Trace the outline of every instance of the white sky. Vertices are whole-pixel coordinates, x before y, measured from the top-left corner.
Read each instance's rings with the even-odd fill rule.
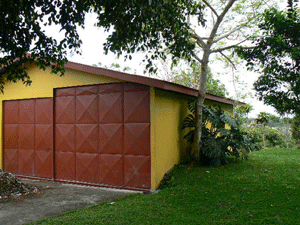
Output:
[[[103,44],[107,36],[103,29],[97,28],[94,25],[94,21],[93,15],[87,15],[85,30],[80,30],[80,36],[83,42],[82,47],[82,55],[74,55],[70,54],[69,59],[71,61],[89,65],[97,64],[100,62],[104,67],[105,65],[109,66],[113,63],[117,63],[121,65],[121,67],[129,67],[132,69],[130,73],[135,73],[139,75],[144,75],[143,72],[145,67],[142,63],[143,55],[141,54],[136,54],[132,60],[127,60],[126,63],[122,57],[118,59],[112,52],[105,56],[103,49]],[[242,82],[243,82],[247,85],[241,88],[246,92],[252,92],[254,97],[255,93],[253,90],[253,83],[259,75],[248,71],[244,68],[235,71],[235,74],[240,76]],[[249,117],[256,117],[259,112],[263,111],[275,114],[275,111],[272,107],[264,105],[263,102],[258,101],[255,97],[244,100],[247,103],[253,105],[254,109],[249,115]],[[232,72],[229,71],[227,74],[223,74],[215,78],[220,79],[222,83],[224,83],[231,97],[237,96],[232,82]],[[215,69],[220,71],[224,69],[218,64]],[[214,68],[215,67],[211,66],[213,73],[214,75]],[[54,29],[49,32],[55,31]],[[153,77],[155,75],[150,75]]]

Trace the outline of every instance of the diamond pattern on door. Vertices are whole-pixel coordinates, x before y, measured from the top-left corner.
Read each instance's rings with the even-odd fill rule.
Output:
[[[124,105],[126,106],[124,109],[124,122],[127,123],[150,123],[150,95],[149,91],[138,91],[136,92],[125,92],[124,95]]]
[[[98,153],[98,125],[94,124],[79,124],[81,125],[76,125],[76,152],[87,153]]]
[[[150,155],[150,124],[144,123],[140,124],[136,124],[135,123],[131,124],[125,124],[124,127],[124,153],[128,155]]]
[[[51,98],[47,98],[49,99],[37,99],[35,105],[35,123],[38,124],[53,124],[53,99]]]
[[[4,127],[4,143],[5,149],[18,149],[19,147],[19,125],[17,124],[5,124]]]
[[[50,98],[8,101],[3,101],[3,116],[4,164],[4,169],[17,174],[64,180],[140,188],[151,188],[150,133],[150,96],[149,87],[130,83],[115,83],[67,88],[62,88],[55,90],[55,100]],[[55,129],[55,136],[52,135]]]
[[[53,176],[53,151],[41,150],[37,151],[35,151],[35,175],[39,177],[50,178],[54,177]]]
[[[111,93],[107,94],[100,94],[99,97],[99,123],[122,123],[123,121],[123,94],[121,93]]]
[[[93,183],[98,183],[99,165],[99,159],[98,154],[80,153],[76,153],[76,179],[77,181]]]
[[[96,86],[88,86],[76,87],[76,95],[93,95],[98,94],[98,86],[94,85]]]
[[[124,83],[115,83],[111,84],[105,84],[97,86],[99,87],[99,94],[105,94],[109,93],[118,92],[122,93],[123,91],[123,89]]]
[[[79,124],[97,124],[98,122],[98,101],[97,95],[83,95],[81,96],[77,96],[76,99],[76,123]]]
[[[59,124],[74,124],[75,122],[75,96],[62,96],[64,97],[60,97],[56,98],[56,109],[55,107],[56,115],[56,123]]]
[[[102,154],[100,156],[100,163],[99,161],[100,169],[100,183],[113,185],[122,186],[123,186],[123,157],[122,155]]]
[[[22,124],[34,124],[35,112],[35,100],[31,99],[33,100],[24,100],[19,102],[19,123]]]
[[[76,180],[75,171],[75,153],[71,152],[56,152],[55,155],[56,164],[55,162],[56,170],[56,178],[66,180],[70,180],[74,181]]]
[[[73,152],[75,152],[75,146],[76,142],[75,133],[75,125],[69,124],[56,124],[56,128],[55,147],[56,151]]]
[[[3,105],[4,123],[5,124],[18,124],[19,122],[19,101],[4,101]]]
[[[19,148],[22,149],[34,150],[34,124],[20,124],[19,127]]]
[[[27,150],[20,149],[18,152],[18,161],[19,169],[18,173],[22,174],[23,175],[30,175],[28,176],[34,175],[34,150],[30,150],[26,149]]]
[[[122,154],[123,152],[123,125],[121,124],[100,124],[99,127],[99,152],[103,154]]]
[[[106,84],[76,87],[74,94],[73,89],[68,89],[64,91],[60,89],[56,91],[60,96],[56,95],[55,99],[56,105],[55,113],[56,121],[55,129],[56,157],[55,161],[56,169],[56,178],[61,179],[82,182],[96,183],[109,185],[142,188],[150,188],[150,94],[149,87],[130,83],[114,83],[112,84]]]
[[[4,169],[9,172],[13,173],[17,173],[19,172],[18,163],[18,149],[5,149],[4,152]]]
[[[23,175],[53,178],[53,102],[52,98],[46,98],[44,99],[36,99],[22,100],[4,101],[3,105],[4,121],[4,170],[13,173]]]
[[[53,147],[53,125],[51,124],[36,124],[35,127],[35,149],[38,150],[48,150],[52,151]]]
[[[76,88],[72,87],[70,88],[62,88],[56,89],[55,94],[55,96],[59,97],[62,96],[74,96],[76,92]]]
[[[145,188],[149,188],[151,187],[150,180],[151,173],[150,160],[150,156],[133,156],[129,155],[131,156],[125,156],[124,159],[124,184],[125,186],[134,187]]]

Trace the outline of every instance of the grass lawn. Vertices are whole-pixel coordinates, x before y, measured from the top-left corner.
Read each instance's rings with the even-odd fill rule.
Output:
[[[60,216],[48,218],[38,221],[37,224],[300,224],[300,149],[269,149],[251,153],[248,162],[235,161],[229,165],[217,168],[183,166],[179,166],[173,171],[169,185],[156,194],[149,195],[143,194],[135,194],[110,202],[105,202],[99,205],[84,209],[66,213]]]

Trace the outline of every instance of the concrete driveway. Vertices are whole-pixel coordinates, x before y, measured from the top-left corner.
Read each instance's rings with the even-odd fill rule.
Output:
[[[76,185],[56,183],[57,182],[45,181],[23,180],[23,182],[31,184],[38,187],[42,190],[42,194],[36,194],[28,196],[23,199],[0,203],[0,225],[15,225],[33,222],[39,219],[60,214],[69,211],[94,205],[104,201],[115,199],[136,192],[132,191],[113,189],[95,187]]]

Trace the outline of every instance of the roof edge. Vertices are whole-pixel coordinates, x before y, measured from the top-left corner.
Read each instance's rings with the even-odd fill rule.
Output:
[[[145,77],[140,75],[136,75],[98,67],[73,62],[69,61],[64,67],[67,68],[76,70],[92,74],[100,75],[121,80],[127,81],[155,87],[160,89],[177,92],[191,96],[198,97],[198,90],[181,85],[166,81],[153,78]],[[216,101],[221,103],[233,105],[244,105],[245,103],[237,101],[224,97],[207,93],[205,98],[208,100]]]

